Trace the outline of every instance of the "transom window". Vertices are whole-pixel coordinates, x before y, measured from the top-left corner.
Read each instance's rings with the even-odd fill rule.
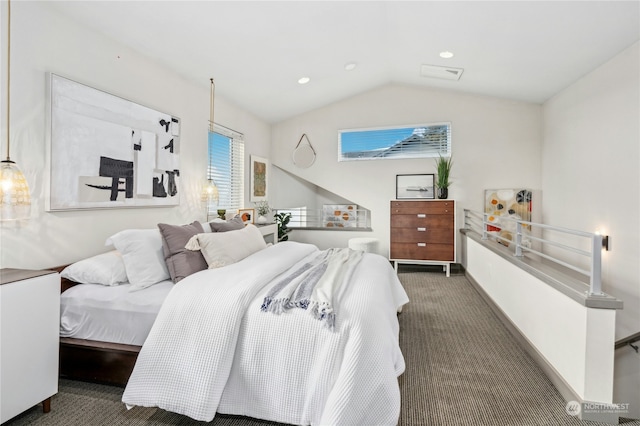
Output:
[[[339,161],[411,158],[436,157],[441,156],[445,157],[451,155],[451,123],[446,122],[412,126],[359,129],[348,129],[339,131]]]

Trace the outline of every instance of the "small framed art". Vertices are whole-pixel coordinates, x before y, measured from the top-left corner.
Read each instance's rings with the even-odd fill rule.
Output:
[[[239,209],[238,211],[238,215],[240,216],[242,220],[245,224],[254,224],[254,217],[255,213],[254,209]]]
[[[401,175],[396,175],[396,199],[435,199],[434,182],[434,174],[403,174]]]
[[[265,201],[267,199],[267,195],[269,166],[269,160],[251,154],[250,186],[250,201],[253,202]]]

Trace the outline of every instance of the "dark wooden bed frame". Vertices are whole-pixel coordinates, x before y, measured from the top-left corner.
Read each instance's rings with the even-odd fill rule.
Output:
[[[125,386],[133,370],[141,346],[121,344],[72,338],[64,338],[60,337],[59,364],[59,375],[64,378],[123,386]],[[61,278],[61,293],[78,284],[65,278]],[[51,269],[61,272],[66,265]]]

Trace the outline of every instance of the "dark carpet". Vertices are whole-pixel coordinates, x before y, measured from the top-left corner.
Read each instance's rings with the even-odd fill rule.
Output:
[[[539,367],[519,345],[463,275],[454,274],[448,279],[440,272],[427,272],[423,269],[406,267],[400,270],[399,276],[411,300],[399,316],[401,328],[400,343],[406,362],[406,371],[400,378],[402,405],[399,425],[497,425],[525,426],[530,425],[570,425],[600,426],[600,423],[580,420],[567,414],[564,400]],[[6,426],[33,425],[123,425],[131,426],[204,424],[184,416],[157,409],[136,407],[128,411],[120,401],[123,388],[61,379],[58,394],[53,397],[51,413],[43,414],[40,407],[35,407],[5,424]],[[273,423],[243,417],[219,415],[209,424],[217,426],[238,426],[277,425]],[[640,422],[621,419],[621,424],[628,426],[640,426]]]

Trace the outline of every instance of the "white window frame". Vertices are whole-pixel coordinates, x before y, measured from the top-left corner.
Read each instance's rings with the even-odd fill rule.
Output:
[[[208,214],[214,215],[217,209],[223,209],[236,211],[244,206],[244,134],[214,123],[213,132],[209,129],[208,144],[208,158],[207,179],[213,180],[218,188],[219,198],[218,203],[207,205]],[[227,158],[214,158],[215,152],[212,152],[212,145],[211,134],[215,133],[229,139],[229,152]]]

